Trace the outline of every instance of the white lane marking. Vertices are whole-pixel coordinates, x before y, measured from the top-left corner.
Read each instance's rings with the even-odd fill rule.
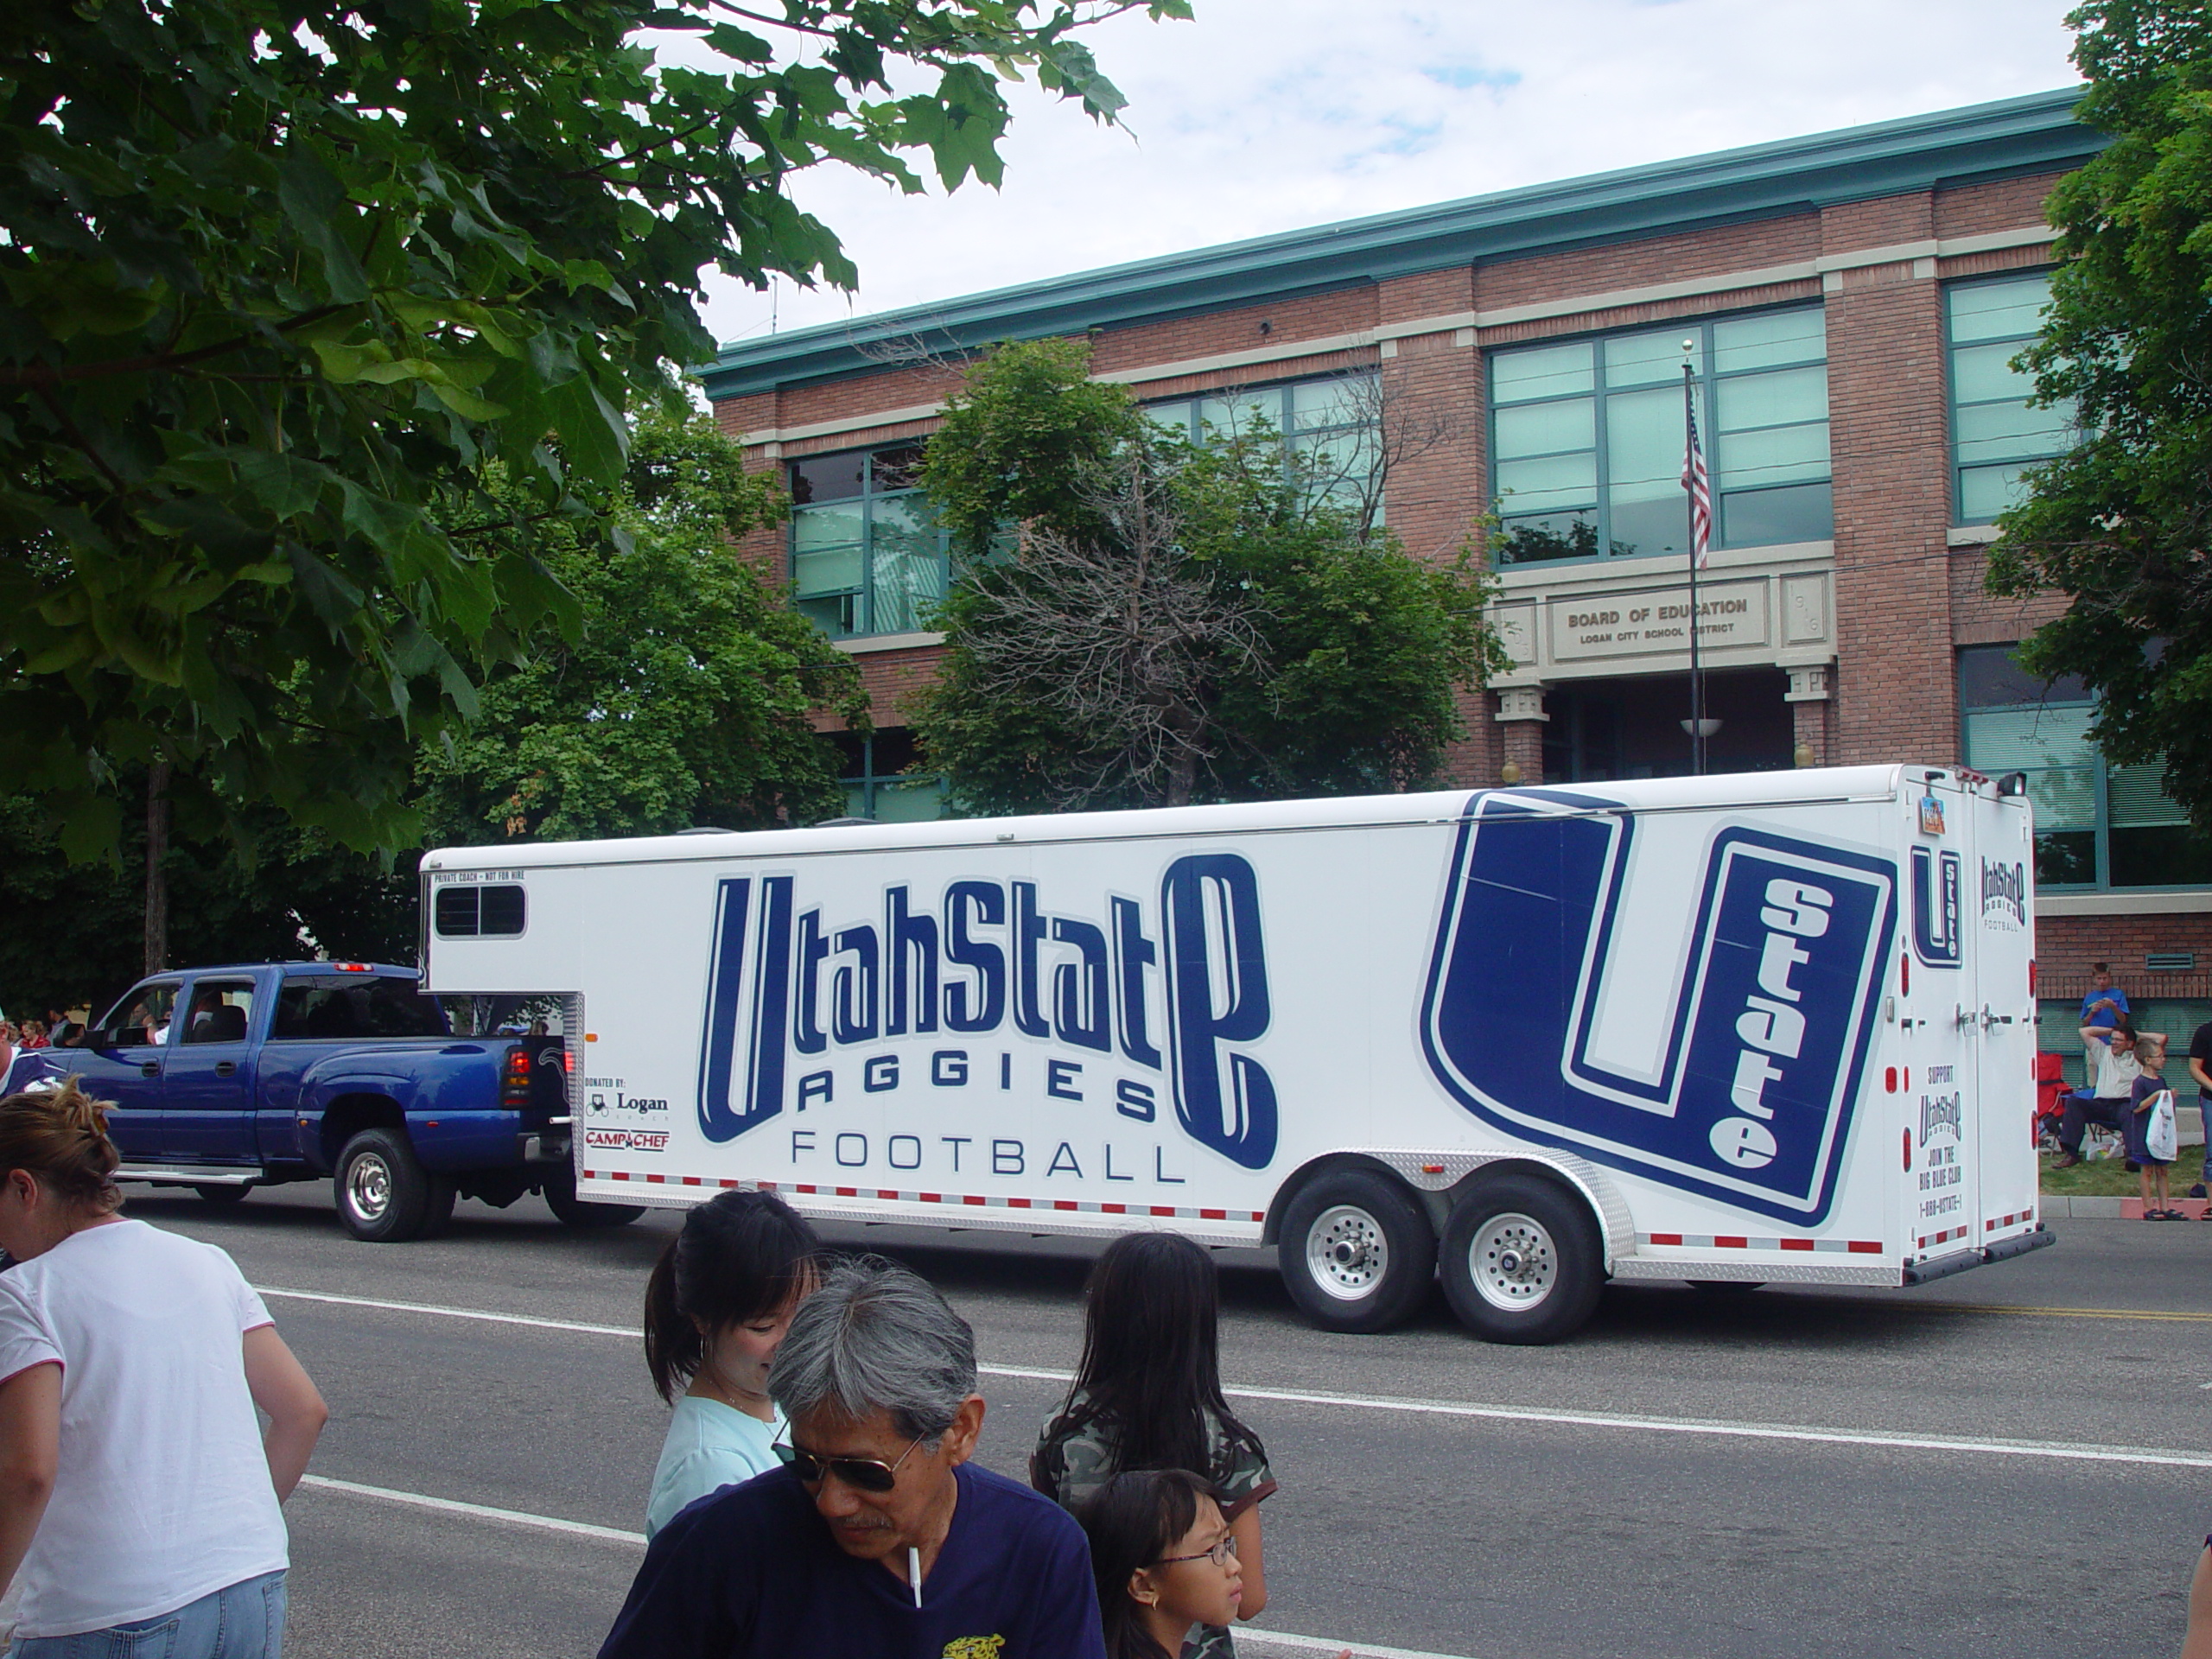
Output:
[[[555,1532],[643,1548],[647,1541],[643,1534],[537,1514],[346,1481],[308,1473],[302,1476],[300,1484],[321,1490]]]
[[[2212,1454],[2144,1447],[1966,1437],[1889,1433],[1821,1427],[1510,1407],[1447,1401],[1351,1395],[1224,1384],[1224,1392],[1230,1396],[1295,1404],[1624,1431],[1949,1452],[2063,1460],[2212,1469]],[[269,1287],[256,1287],[264,1295],[636,1339],[639,1334],[628,1328],[477,1310]],[[1070,1370],[980,1364],[982,1375],[1065,1382],[1074,1378]]]
[[[605,1336],[640,1338],[640,1329],[487,1311],[270,1287],[251,1287],[262,1296],[410,1313]]]
[[[1301,1636],[1239,1624],[1234,1633],[1237,1652],[1260,1654],[1270,1648],[1341,1654],[1348,1650],[1357,1659],[1468,1659],[1465,1656]]]
[[[300,1484],[328,1491],[640,1548],[647,1542],[644,1534],[499,1507],[480,1504],[310,1474],[302,1475]],[[1362,1659],[1464,1659],[1460,1656],[1254,1629],[1240,1630],[1241,1644],[1259,1649],[1269,1645],[1303,1651],[1316,1650],[1341,1653],[1348,1648]]]

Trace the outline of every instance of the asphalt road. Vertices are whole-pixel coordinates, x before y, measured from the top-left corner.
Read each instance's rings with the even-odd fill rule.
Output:
[[[1586,1333],[1555,1349],[1498,1349],[1466,1338],[1438,1301],[1412,1327],[1377,1338],[1323,1335],[1298,1320],[1264,1255],[1224,1251],[1224,1370],[1239,1410],[1267,1441],[1281,1490],[1265,1507],[1270,1606],[1239,1643],[1254,1658],[1325,1650],[1492,1657],[2171,1655],[2179,1648],[2189,1572],[2212,1518],[2212,1226],[2086,1222],[2058,1223],[2059,1247],[1910,1292],[1775,1289],[1724,1298],[1664,1285],[1613,1287]],[[665,1421],[630,1332],[651,1262],[675,1221],[664,1212],[614,1232],[569,1233],[530,1199],[502,1212],[463,1204],[448,1237],[413,1246],[363,1246],[339,1232],[321,1188],[287,1187],[219,1211],[188,1197],[134,1196],[130,1212],[227,1248],[269,1301],[334,1411],[313,1476],[400,1497],[315,1484],[294,1497],[291,1656],[588,1656],[606,1630],[641,1553],[633,1535]],[[987,1374],[983,1460],[1017,1478],[1058,1382],[1005,1372],[1065,1372],[1077,1357],[1086,1244],[855,1226],[834,1236],[900,1257],[937,1282],[975,1326]],[[510,1324],[429,1309],[518,1315]]]

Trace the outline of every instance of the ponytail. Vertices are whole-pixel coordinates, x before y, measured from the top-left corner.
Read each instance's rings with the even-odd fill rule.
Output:
[[[643,1330],[645,1360],[657,1392],[671,1403],[703,1363],[708,1337],[736,1325],[772,1316],[813,1287],[823,1247],[809,1223],[774,1193],[730,1190],[690,1211],[679,1232],[664,1248],[649,1278],[645,1301]]]
[[[19,1093],[0,1100],[0,1179],[19,1169],[29,1171],[41,1184],[73,1205],[105,1213],[118,1208],[122,1196],[112,1178],[122,1160],[106,1130],[105,1117],[111,1104],[86,1096],[73,1076],[56,1089]]]

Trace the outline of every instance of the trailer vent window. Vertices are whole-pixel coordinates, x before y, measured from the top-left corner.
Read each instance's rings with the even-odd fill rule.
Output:
[[[518,884],[475,887],[451,887],[437,889],[435,902],[435,928],[440,938],[518,936],[524,932],[526,915],[524,889]]]

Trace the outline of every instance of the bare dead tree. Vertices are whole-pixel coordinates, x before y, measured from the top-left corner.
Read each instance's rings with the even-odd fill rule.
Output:
[[[1125,793],[1153,804],[1186,805],[1221,740],[1209,712],[1213,690],[1224,675],[1255,669],[1264,661],[1263,639],[1253,596],[1178,549],[1179,526],[1163,481],[1141,455],[1090,481],[1081,493],[1106,528],[1096,540],[1077,540],[1051,531],[1026,533],[1007,579],[988,584],[967,639],[968,672],[976,691],[1035,702],[1081,737],[1082,750],[1055,766],[1055,810],[1075,808]]]

